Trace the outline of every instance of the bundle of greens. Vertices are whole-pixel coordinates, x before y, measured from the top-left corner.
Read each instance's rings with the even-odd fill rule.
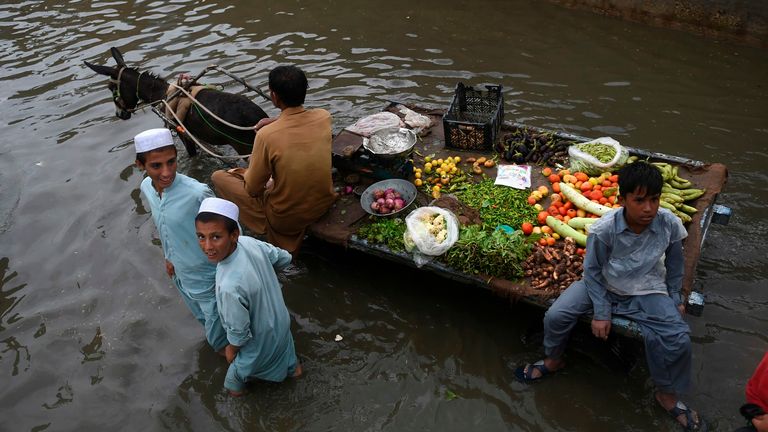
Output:
[[[537,210],[528,203],[529,192],[505,186],[494,185],[494,179],[486,178],[479,182],[471,184],[463,190],[456,193],[457,197],[465,204],[479,211],[481,220],[486,227],[493,229],[500,225],[507,225],[511,227],[520,227],[523,222],[536,220]]]
[[[403,237],[407,227],[402,218],[377,218],[371,217],[372,223],[363,225],[357,232],[358,238],[366,240],[372,243],[376,243],[385,245],[394,252],[403,251],[405,248],[403,241]]]
[[[526,238],[520,230],[509,233],[499,229],[490,229],[477,225],[472,225],[461,228],[459,239],[441,258],[445,264],[455,270],[474,275],[480,274],[510,280],[518,279],[524,276],[522,264],[530,254],[532,245],[526,241]]]

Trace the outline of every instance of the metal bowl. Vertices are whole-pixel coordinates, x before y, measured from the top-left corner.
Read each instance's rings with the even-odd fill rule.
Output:
[[[396,158],[408,155],[412,150],[417,140],[417,135],[413,130],[405,128],[386,128],[378,131],[363,140],[363,147],[375,156],[383,158]]]
[[[413,203],[417,194],[417,189],[412,183],[406,180],[398,179],[386,179],[373,184],[366,189],[361,195],[360,202],[363,209],[368,213],[375,216],[390,216],[401,212]],[[400,194],[405,203],[401,209],[385,214],[378,213],[372,210],[370,206],[373,201],[374,191],[379,190],[385,190],[391,188]]]

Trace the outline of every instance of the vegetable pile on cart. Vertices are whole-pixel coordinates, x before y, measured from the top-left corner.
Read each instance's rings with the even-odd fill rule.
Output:
[[[363,188],[378,180],[397,178],[408,181],[417,191],[416,198],[395,214],[369,214],[359,211],[361,205],[354,194],[342,195],[335,212],[310,230],[314,234],[384,258],[412,264],[451,278],[488,287],[503,295],[535,300],[539,304],[559,295],[572,282],[580,278],[590,225],[609,210],[619,207],[618,168],[644,159],[658,168],[665,182],[660,205],[676,214],[687,228],[684,294],[690,293],[701,244],[711,221],[717,215],[714,202],[726,180],[726,167],[627,147],[608,137],[591,139],[515,124],[504,124],[500,86],[489,86],[486,92],[459,85],[450,110],[428,109],[393,103],[384,110],[403,120],[398,126],[417,130],[418,140],[411,151],[398,159],[383,159],[360,146],[357,133],[341,132],[335,140],[334,164],[342,174],[337,179],[349,179],[352,171],[356,182],[339,184],[340,191]],[[514,165],[525,168],[514,172],[527,173],[514,181],[515,188],[501,183],[499,174]],[[406,190],[383,190],[385,205],[387,192],[396,197]],[[406,120],[420,115],[418,127],[411,127]]]

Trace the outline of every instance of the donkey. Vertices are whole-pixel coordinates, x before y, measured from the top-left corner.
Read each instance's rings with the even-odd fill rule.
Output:
[[[118,66],[114,67],[97,65],[84,61],[85,65],[99,74],[110,77],[108,87],[111,92],[116,109],[116,117],[125,120],[130,119],[132,111],[141,102],[156,102],[166,98],[169,84],[162,79],[151,73],[140,72],[136,69],[127,66],[120,51],[112,46],[111,53]],[[228,144],[242,155],[251,153],[256,131],[234,129],[213,118],[196,104],[192,104],[184,121],[184,128],[201,141],[214,145]],[[206,108],[228,122],[240,126],[255,126],[260,119],[268,117],[265,111],[245,96],[228,93],[206,88],[198,92],[195,99]],[[198,153],[194,142],[181,132],[179,135],[189,155],[194,156]]]

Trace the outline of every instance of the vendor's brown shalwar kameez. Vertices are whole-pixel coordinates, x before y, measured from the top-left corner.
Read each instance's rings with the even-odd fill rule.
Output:
[[[212,178],[217,195],[236,203],[240,209],[240,221],[249,229],[259,235],[267,234],[267,241],[292,253],[298,252],[307,226],[319,219],[328,209],[337,197],[333,190],[331,172],[331,117],[327,111],[320,109],[307,110],[302,107],[291,107],[283,110],[276,121],[261,128],[257,133],[249,167],[227,171],[221,170],[213,173]],[[272,187],[266,191],[265,186],[270,177],[274,180]]]

